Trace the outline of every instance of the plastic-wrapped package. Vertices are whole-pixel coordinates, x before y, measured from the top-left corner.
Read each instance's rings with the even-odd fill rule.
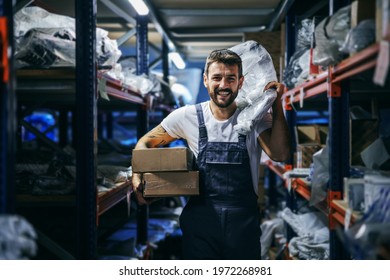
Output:
[[[252,103],[244,108],[239,114],[237,118],[237,123],[234,128],[239,134],[245,135],[249,133],[252,128],[253,124],[257,121],[262,119],[272,105],[277,95],[276,90],[272,89],[267,89],[264,93],[260,95],[257,91],[252,91],[260,96],[255,100],[251,101]]]
[[[297,35],[296,51],[291,57],[286,68],[285,68],[283,77],[283,81],[287,87],[290,89],[295,87],[306,80],[309,74],[309,56],[310,50],[313,34],[314,25],[313,20],[309,19],[303,19],[300,23],[298,30]]]
[[[390,244],[390,188],[381,189],[380,194],[361,219],[343,233],[342,237],[345,239],[345,243],[349,248],[354,258],[359,259],[367,259],[388,258],[388,256],[381,256],[382,253],[389,252]]]
[[[75,66],[75,48],[76,47],[75,40],[76,35],[75,28],[75,20],[70,17],[50,13],[39,7],[31,6],[33,7],[26,7],[17,12],[14,17],[14,30],[16,45],[15,55],[17,68],[28,66],[52,67]],[[102,65],[114,67],[122,53],[118,48],[116,41],[108,38],[108,32],[97,27],[96,32],[96,52],[98,63]]]
[[[325,199],[327,195],[327,185],[329,178],[329,163],[328,146],[328,142],[325,147],[317,152],[313,156],[313,173],[312,177],[311,190],[310,205],[312,206],[317,204]]]
[[[375,42],[375,22],[372,18],[361,22],[355,27],[350,30],[347,35],[344,43],[340,50],[341,51],[348,54],[356,52],[361,50],[365,48],[371,44]]]
[[[311,19],[303,19],[300,23],[297,34],[297,49],[306,48],[310,48],[312,40],[314,28],[313,27],[313,20]]]
[[[50,29],[30,29],[24,36],[19,39],[17,50],[15,54],[16,67],[19,68],[27,66],[31,66],[48,67],[55,66],[59,67],[64,66],[70,66],[75,65],[75,40],[69,36],[66,40],[56,36],[59,34],[64,34],[66,31],[62,29],[56,29],[52,28]],[[68,31],[67,34],[74,33]]]
[[[309,71],[309,58],[310,48],[306,47],[300,49],[294,53],[290,59],[289,63],[284,72],[284,78],[283,80],[285,84],[289,89],[293,88],[304,81],[308,77]]]
[[[16,215],[0,215],[0,259],[16,260],[19,259],[27,259],[36,255],[37,251],[37,246],[35,241],[37,237],[36,233],[34,229],[30,223],[26,221],[23,217]]]
[[[272,58],[265,48],[255,41],[247,41],[231,48],[229,48],[241,57],[243,65],[244,84],[238,94],[236,101],[237,105],[241,110],[235,130],[241,134],[247,135],[255,122],[261,119],[270,108],[277,95],[275,90],[264,91],[265,86],[270,82],[277,81],[276,72],[273,65]]]
[[[263,222],[260,227],[262,232],[260,240],[261,242],[261,256],[263,260],[268,259],[269,259],[268,254],[270,248],[274,240],[276,234],[282,234],[284,228],[283,224],[283,220],[280,218],[274,218],[274,219]]]
[[[322,20],[315,29],[315,35],[316,45],[313,52],[313,64],[318,65],[325,67],[332,65],[334,65],[343,59],[344,55],[339,49],[343,45],[350,28],[350,5],[338,10],[335,14]]]
[[[291,255],[304,259],[329,259],[329,230],[322,219],[322,214],[317,212],[310,212],[303,214],[294,214],[289,208],[285,208],[284,210],[278,213],[278,216],[288,223],[298,236],[290,240],[289,245],[289,250]]]

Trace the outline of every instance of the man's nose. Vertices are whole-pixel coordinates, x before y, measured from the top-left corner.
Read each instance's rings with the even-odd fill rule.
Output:
[[[228,87],[228,82],[227,78],[222,78],[220,82],[220,88],[224,88]]]

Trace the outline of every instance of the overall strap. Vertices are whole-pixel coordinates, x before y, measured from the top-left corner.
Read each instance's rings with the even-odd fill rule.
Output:
[[[238,141],[240,144],[244,144],[246,147],[246,135],[240,134],[238,136]]]
[[[196,109],[198,121],[199,127],[199,138],[203,140],[207,140],[208,139],[206,127],[205,125],[203,113],[201,104],[196,104]]]

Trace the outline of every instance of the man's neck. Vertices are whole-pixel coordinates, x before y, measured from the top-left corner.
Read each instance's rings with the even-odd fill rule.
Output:
[[[227,108],[223,108],[219,107],[211,100],[210,100],[209,104],[212,115],[213,113],[214,118],[220,121],[226,120],[230,118],[235,112],[237,108],[236,103],[234,102],[228,107]]]

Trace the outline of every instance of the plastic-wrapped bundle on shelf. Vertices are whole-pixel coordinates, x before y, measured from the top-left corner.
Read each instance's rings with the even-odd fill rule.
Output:
[[[287,87],[290,89],[295,87],[306,80],[309,74],[309,57],[311,42],[313,31],[313,20],[307,19],[302,20],[298,29],[297,38],[297,44],[295,53],[292,55],[286,68],[284,71],[284,77],[283,81]]]
[[[355,27],[350,30],[347,35],[344,43],[340,50],[345,53],[350,54],[361,50],[367,47],[371,44],[375,42],[375,22],[372,18],[361,22]]]
[[[140,92],[143,96],[150,93],[159,99],[161,91],[161,85],[158,79],[155,74],[151,73],[148,75],[144,74],[138,75],[136,73],[136,63],[135,58],[131,57],[126,57],[119,60],[119,62],[116,67],[116,68],[106,73],[107,74]]]
[[[310,48],[306,48],[308,47],[297,50],[290,59],[289,63],[284,72],[284,82],[287,88],[291,89],[295,87],[307,79],[309,72],[309,58]]]
[[[354,259],[389,259],[390,257],[390,198],[390,188],[382,188],[377,200],[371,205],[363,217],[352,226],[344,232],[339,232],[341,236],[344,240],[346,245],[349,249]]]
[[[321,218],[322,218],[321,213],[315,212],[310,212],[303,214],[294,214],[289,208],[285,208],[284,210],[278,213],[279,217],[288,223],[298,236],[291,239],[289,243],[289,248],[290,254],[301,259],[329,259],[329,230],[328,228]]]
[[[312,41],[313,34],[314,30],[314,23],[312,19],[303,19],[300,23],[297,33],[297,38],[296,49],[298,50],[302,48],[310,48]]]
[[[313,64],[318,65],[325,67],[336,64],[344,58],[344,54],[340,51],[340,47],[345,43],[346,36],[350,29],[350,13],[351,9],[350,5],[347,6],[337,11],[337,12],[321,21],[315,29],[315,35],[316,45],[313,52]]]
[[[33,6],[34,7],[26,7],[17,12],[14,17],[14,30],[16,45],[15,57],[17,68],[29,66],[48,67],[75,66],[75,41],[76,37],[75,26],[75,21],[73,18],[61,15],[53,14],[41,8]],[[108,38],[108,32],[97,27],[96,32],[96,53],[99,65],[109,66],[114,67],[122,53],[118,48],[116,41]]]
[[[327,141],[327,145],[313,155],[313,174],[311,180],[311,190],[310,205],[312,206],[317,204],[325,199],[327,195],[327,184],[329,180],[329,165],[328,138]]]
[[[0,259],[16,260],[19,259],[27,259],[35,256],[37,252],[37,246],[35,240],[37,239],[37,235],[34,229],[30,223],[20,216],[14,215],[0,215]]]
[[[244,84],[239,92],[236,100],[237,104],[241,111],[238,117],[238,122],[234,129],[239,133],[246,135],[252,130],[253,123],[261,119],[270,108],[277,95],[275,90],[268,90],[264,92],[265,86],[270,82],[277,81],[276,72],[273,65],[272,58],[265,48],[255,41],[247,41],[231,48],[231,50],[238,54],[241,57],[243,65]]]

